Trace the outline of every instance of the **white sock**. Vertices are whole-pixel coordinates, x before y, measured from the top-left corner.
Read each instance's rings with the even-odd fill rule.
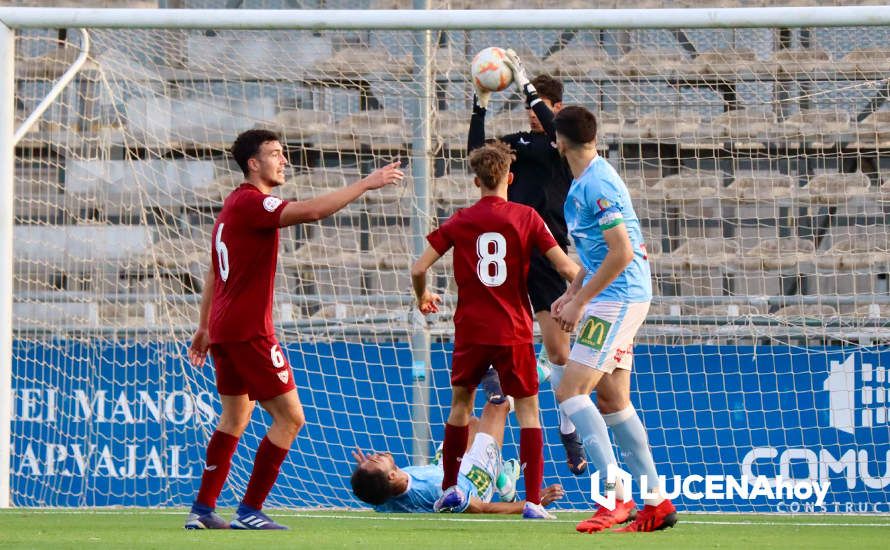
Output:
[[[604,423],[610,427],[614,434],[616,443],[621,450],[623,459],[638,485],[642,488],[641,478],[644,474],[647,479],[646,493],[650,494],[650,498],[644,498],[644,504],[656,506],[665,500],[658,476],[645,429],[634,407],[630,405],[623,410],[613,413],[603,415]]]
[[[551,387],[555,392],[565,372],[565,365],[559,365],[549,362],[551,373],[550,377]],[[569,434],[575,432],[576,428],[573,422],[567,415],[563,414],[561,409],[559,410],[560,428],[560,432],[563,434]]]

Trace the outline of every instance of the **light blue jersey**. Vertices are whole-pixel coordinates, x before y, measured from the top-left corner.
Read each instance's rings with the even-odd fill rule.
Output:
[[[625,224],[634,250],[634,258],[625,270],[607,287],[590,301],[637,302],[650,301],[652,296],[651,273],[639,220],[632,205],[627,187],[612,166],[602,156],[596,156],[581,175],[573,181],[569,190],[564,209],[568,229],[587,274],[584,281],[586,283],[603,262],[608,251],[603,232],[620,224]]]
[[[411,466],[401,469],[409,475],[409,486],[405,493],[391,498],[383,504],[375,506],[374,510],[378,512],[407,513],[434,513],[434,503],[443,493],[441,486],[444,475],[441,465],[429,465],[427,466]],[[472,483],[465,475],[458,475],[458,486],[467,494],[475,496],[474,488]]]

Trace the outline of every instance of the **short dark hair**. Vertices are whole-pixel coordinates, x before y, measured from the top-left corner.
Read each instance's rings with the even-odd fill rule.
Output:
[[[580,145],[589,143],[595,140],[597,133],[597,123],[595,115],[583,106],[576,105],[564,106],[555,117],[554,123],[557,134],[563,137],[576,145]]]
[[[563,101],[564,86],[558,79],[546,74],[541,74],[530,81],[540,97],[548,100],[555,104]]]
[[[248,176],[248,160],[257,154],[262,144],[271,141],[281,141],[279,134],[273,131],[265,129],[252,129],[243,132],[237,136],[231,148],[231,153],[245,176]]]
[[[360,466],[356,468],[351,477],[351,484],[353,492],[359,499],[366,503],[377,506],[384,503],[390,498],[391,494],[389,479],[386,473],[379,469],[370,470]]]
[[[470,152],[469,160],[470,166],[475,174],[486,188],[494,190],[507,175],[511,164],[515,159],[515,155],[509,145],[500,141],[494,141]]]

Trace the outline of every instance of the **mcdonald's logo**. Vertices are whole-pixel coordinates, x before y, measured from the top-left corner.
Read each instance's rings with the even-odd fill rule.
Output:
[[[586,319],[582,325],[577,341],[584,345],[596,350],[602,350],[603,345],[611,327],[611,323],[595,316],[591,316]]]

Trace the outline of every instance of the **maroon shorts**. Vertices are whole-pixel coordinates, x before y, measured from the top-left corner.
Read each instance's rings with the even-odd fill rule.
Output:
[[[453,353],[451,382],[453,386],[460,386],[474,389],[479,383],[490,365],[498,371],[502,391],[507,395],[517,398],[529,397],[538,394],[538,379],[536,359],[533,344],[506,345],[462,344],[457,342]]]
[[[240,395],[247,394],[251,400],[264,401],[285,393],[295,388],[292,370],[279,344],[274,336],[262,336],[252,340],[241,342],[230,342],[211,344],[210,352],[214,362],[218,392],[222,395]]]

